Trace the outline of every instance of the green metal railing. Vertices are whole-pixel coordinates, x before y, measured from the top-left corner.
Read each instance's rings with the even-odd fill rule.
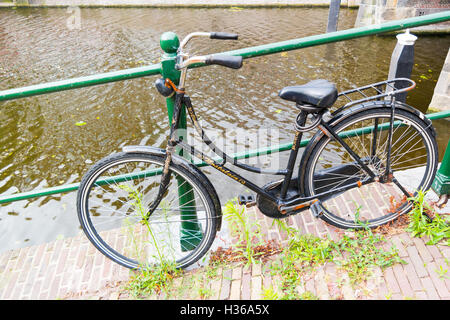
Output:
[[[0,91],[0,101],[8,100],[49,93],[85,87],[141,77],[154,75],[163,73],[166,77],[172,78],[177,73],[174,68],[174,63],[175,53],[179,43],[178,37],[173,32],[166,32],[161,37],[160,43],[162,48],[165,53],[161,63],[148,66],[117,71],[53,82],[2,91]],[[241,56],[245,59],[260,56],[309,47],[352,39],[383,33],[391,32],[414,27],[442,22],[450,20],[450,11],[447,11],[438,13],[375,25],[355,28],[285,41],[231,51],[221,53]],[[203,64],[198,64],[191,67],[197,67],[204,66]]]
[[[163,77],[171,79],[177,85],[179,80],[179,71],[175,69],[175,63],[176,51],[179,45],[179,40],[176,34],[172,32],[166,32],[161,36],[160,43],[161,47],[164,52],[160,63],[148,66],[105,73],[24,87],[0,91],[0,101],[15,99],[97,85],[113,82],[161,74]],[[450,20],[450,11],[446,11],[429,15],[388,22],[382,24],[350,29],[269,44],[220,53],[223,54],[241,56],[245,59],[260,56],[336,42],[383,33],[391,32],[414,27],[442,22]],[[78,190],[78,183],[44,189],[4,196],[0,196],[0,204],[10,202],[68,192]],[[232,155],[234,159],[240,159],[289,150],[292,146],[291,142],[267,148]],[[450,110],[426,115],[431,120],[450,117]],[[173,98],[166,98],[169,120],[172,115],[174,102]],[[186,119],[185,110],[183,110],[180,126],[186,128]],[[448,162],[440,164],[445,169],[450,167],[450,158]],[[306,146],[308,139],[301,142],[301,147]],[[197,166],[203,166],[206,164],[198,161]],[[192,68],[204,66],[203,64],[196,64]],[[352,133],[354,134],[362,134],[363,131]]]
[[[43,190],[26,192],[4,196],[0,196],[0,204],[46,196],[68,192],[75,191],[79,188],[79,183],[70,184],[44,189]],[[245,159],[279,152],[288,151],[292,149],[292,143],[286,143],[263,148],[236,153],[229,155],[235,160]],[[127,179],[138,178],[145,176],[152,176],[162,173],[157,169],[141,172],[135,175],[124,175],[123,177],[117,176],[109,179],[119,182]],[[342,137],[349,137],[359,135],[373,131],[373,127],[366,127],[368,128],[358,129],[351,132],[346,131],[339,134]],[[438,113],[427,114],[426,117],[431,120],[440,119],[450,117],[450,111],[436,112]],[[206,162],[198,161],[193,163],[200,168],[208,165]],[[300,147],[302,148],[306,146],[310,140],[308,139],[301,140]],[[215,157],[213,161],[220,161],[220,157]],[[105,184],[110,183],[112,181],[104,180]],[[97,183],[102,183],[102,181],[98,181]],[[448,146],[446,150],[450,150]]]

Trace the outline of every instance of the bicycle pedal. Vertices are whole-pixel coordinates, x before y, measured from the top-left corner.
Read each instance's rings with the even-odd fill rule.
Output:
[[[246,207],[248,207],[252,206],[256,204],[255,197],[252,195],[244,196],[246,195],[239,195],[238,197],[238,201],[239,205],[246,205]]]
[[[256,201],[250,201],[252,202],[248,202],[244,205],[248,208],[249,208],[256,205]]]
[[[323,208],[320,204],[320,201],[318,201],[316,202],[310,206],[310,209],[313,214],[316,218],[318,218],[324,213],[324,209]]]

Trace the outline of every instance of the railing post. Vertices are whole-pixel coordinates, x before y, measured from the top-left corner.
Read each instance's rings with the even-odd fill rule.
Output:
[[[441,198],[439,202],[441,204],[445,204],[448,199],[449,194],[450,196],[450,140],[449,140],[445,151],[443,159],[434,179],[432,186],[432,188]]]
[[[192,250],[199,244],[202,238],[202,232],[196,217],[194,192],[190,186],[186,184],[182,178],[178,177],[178,181],[179,205],[181,209],[181,239],[180,244],[183,251]],[[161,35],[160,41],[160,45],[164,53],[161,60],[161,73],[164,78],[169,78],[174,84],[178,85],[180,78],[180,72],[175,69],[175,62],[176,54],[179,44],[178,36],[172,32],[166,32]],[[179,125],[179,137],[185,141],[187,137],[186,132],[186,111],[183,107],[181,114]],[[175,98],[170,96],[166,101],[169,120],[169,125],[172,121]],[[182,156],[188,157],[190,155],[183,155],[182,148],[177,148],[177,153]],[[187,207],[183,208],[184,204]]]
[[[338,23],[339,15],[341,0],[331,0],[330,3],[328,20],[326,33],[337,31],[337,27]]]
[[[417,38],[415,35],[411,34],[410,33],[408,28],[405,33],[397,35],[397,43],[392,54],[391,59],[389,72],[388,79],[401,78],[411,78],[412,69],[414,64],[414,45]],[[403,102],[405,102],[407,93],[396,94],[396,100]],[[407,86],[401,83],[397,84],[396,82],[395,86],[398,90]]]

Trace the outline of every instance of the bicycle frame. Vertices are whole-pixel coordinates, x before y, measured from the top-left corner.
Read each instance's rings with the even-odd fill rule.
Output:
[[[326,191],[317,195],[308,197],[298,196],[286,198],[287,191],[292,175],[298,154],[302,136],[302,132],[296,131],[287,166],[285,170],[271,170],[250,166],[237,161],[215,146],[213,142],[208,138],[199,124],[189,97],[185,95],[184,90],[180,89],[176,92],[176,99],[172,124],[168,144],[167,157],[170,158],[175,146],[181,147],[184,151],[201,160],[232,179],[260,195],[276,203],[280,211],[284,214],[304,208],[309,207],[320,199],[328,197],[341,192],[373,182],[375,175],[366,165],[362,159],[339,137],[340,136],[321,119],[319,127],[326,135],[335,139],[350,153],[358,164],[368,173],[369,177],[362,181],[358,181],[330,191]],[[192,122],[196,130],[200,135],[203,142],[215,153],[224,160],[221,163],[217,162],[192,146],[178,139],[175,134],[178,127],[178,123],[183,106],[185,106]],[[283,177],[280,197],[276,197],[246,178],[225,166],[227,162],[244,170],[260,174],[283,175]],[[306,113],[300,115],[300,125],[304,125],[307,117]]]
[[[398,185],[405,195],[410,196],[393,176],[388,162],[385,174],[381,177],[377,176],[364,162],[322,118],[322,113],[319,113],[313,126],[309,126],[313,130],[316,126],[328,137],[338,142],[351,156],[362,170],[368,174],[368,178],[361,181],[351,182],[344,186],[309,197],[305,197],[301,194],[287,198],[287,193],[297,158],[303,132],[311,130],[304,127],[309,112],[302,110],[297,119],[297,126],[286,169],[280,170],[269,170],[248,165],[235,160],[218,148],[214,144],[206,135],[199,124],[189,97],[185,95],[185,83],[188,67],[193,64],[200,63],[206,63],[209,59],[205,56],[197,56],[191,57],[183,52],[184,47],[191,38],[211,36],[211,33],[196,32],[188,35],[181,43],[178,49],[175,68],[180,71],[180,79],[178,88],[171,82],[171,86],[175,93],[175,104],[169,138],[166,151],[166,163],[163,174],[162,182],[166,180],[172,154],[177,146],[181,147],[184,151],[201,160],[251,190],[275,203],[282,214],[306,208],[312,205],[319,200],[375,181],[391,179],[394,183]],[[395,93],[411,90],[416,85],[410,79],[397,78],[340,93],[351,101],[338,110],[342,109],[349,105],[377,98],[389,96],[393,98]],[[216,154],[224,160],[219,163],[177,138],[174,134],[178,128],[181,111],[185,105],[190,118],[196,130],[200,135],[203,142]],[[227,162],[247,171],[260,174],[283,175],[280,196],[276,197],[239,174],[224,166]],[[410,87],[398,90],[390,84],[399,80],[410,82]],[[348,94],[358,91],[364,98],[354,101],[349,98]],[[377,96],[369,97],[361,92],[371,88],[377,91]],[[393,118],[395,110],[393,104],[389,132],[389,137],[391,140],[393,129]],[[158,198],[164,193],[165,183],[162,183],[160,187]],[[380,89],[383,85],[390,89],[383,93]],[[225,38],[231,38],[228,34]],[[333,116],[339,113],[336,111]],[[154,205],[160,202],[157,200]]]

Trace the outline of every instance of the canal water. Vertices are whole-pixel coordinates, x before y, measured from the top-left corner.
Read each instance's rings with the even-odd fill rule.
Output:
[[[239,33],[240,41],[196,40],[189,46],[194,54],[213,53],[323,33],[326,29],[328,9],[315,8],[225,9],[109,9],[0,9],[0,90],[157,63],[162,53],[159,47],[159,37],[163,32],[174,31],[181,37],[195,31],[222,31]],[[0,103],[0,194],[4,195],[79,182],[82,176],[94,162],[126,145],[138,144],[164,147],[168,126],[165,102],[153,86],[156,77],[148,77]],[[278,91],[285,86],[305,83],[310,80],[323,78],[335,82],[339,91],[383,80],[387,77],[391,54],[396,42],[395,36],[369,37],[246,60],[243,68],[237,71],[217,66],[192,70],[188,76],[187,87],[202,125],[227,147],[236,142],[238,147],[228,152],[242,151],[258,147],[251,138],[256,135],[276,138],[272,143],[290,142],[293,134],[293,121],[297,113],[293,105],[277,97]],[[32,245],[74,235],[80,232],[75,205],[76,192],[63,194],[0,205],[0,251]],[[412,77],[417,83],[417,88],[409,94],[407,102],[422,111],[426,111],[450,44],[450,36],[419,36],[415,48],[415,63]],[[228,178],[204,168],[217,189],[223,205],[228,199],[248,191]],[[450,134],[447,119],[433,122],[437,130],[441,159]],[[353,28],[357,10],[340,10],[339,29]],[[278,154],[247,162],[260,165],[286,164],[286,154]],[[257,177],[251,174],[261,186],[273,177]]]

